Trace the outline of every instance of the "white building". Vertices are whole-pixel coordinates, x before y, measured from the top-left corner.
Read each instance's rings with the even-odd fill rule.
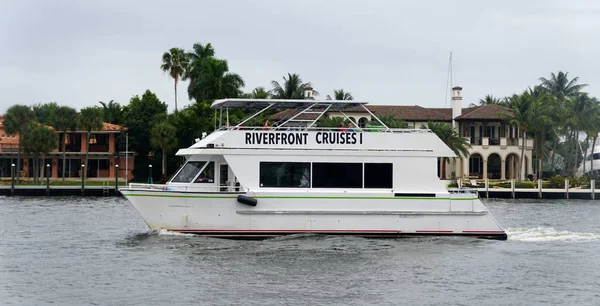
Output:
[[[463,108],[462,103],[462,88],[457,86],[452,89],[452,99],[451,108],[425,108],[420,106],[394,105],[367,105],[368,109],[376,116],[391,115],[396,119],[402,120],[408,123],[410,128],[420,128],[427,125],[427,121],[445,122],[454,126],[462,137],[467,138],[472,146],[469,150],[469,156],[446,161],[440,170],[441,176],[447,179],[454,177],[490,179],[507,179],[516,178],[521,157],[521,151],[522,139],[518,138],[519,132],[517,127],[509,126],[504,116],[508,109],[497,105],[486,105]],[[359,127],[365,127],[371,120],[371,114],[361,108],[350,108],[342,112],[329,112],[327,116],[348,118],[355,122]],[[525,149],[524,168],[521,172],[521,179],[532,173],[532,161],[533,139],[527,139]],[[293,110],[287,110],[271,116],[274,121],[283,120],[297,113]],[[295,119],[314,120],[316,115],[310,114],[302,114]],[[313,97],[309,93],[308,97]]]

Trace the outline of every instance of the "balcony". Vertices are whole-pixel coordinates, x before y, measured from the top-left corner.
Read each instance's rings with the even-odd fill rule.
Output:
[[[18,144],[0,144],[0,152],[9,153],[18,153]]]
[[[90,144],[89,147],[89,152],[109,152],[109,145],[107,144]]]
[[[482,145],[482,138],[478,137],[470,137],[470,144],[475,145]]]

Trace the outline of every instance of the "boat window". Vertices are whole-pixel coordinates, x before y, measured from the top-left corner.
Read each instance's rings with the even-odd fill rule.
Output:
[[[362,188],[363,170],[362,163],[313,163],[313,173],[312,187],[317,188]]]
[[[277,187],[310,188],[310,163],[290,162],[260,162],[260,187]]]
[[[393,188],[393,163],[365,163],[364,170],[365,168],[365,177],[364,188]]]
[[[208,163],[208,164],[202,171],[195,181],[193,182],[198,183],[214,183],[215,175],[215,165],[213,161],[212,161]]]
[[[189,162],[185,164],[182,168],[177,174],[171,181],[172,182],[183,183],[190,183],[206,163],[205,161],[192,161],[194,162]]]

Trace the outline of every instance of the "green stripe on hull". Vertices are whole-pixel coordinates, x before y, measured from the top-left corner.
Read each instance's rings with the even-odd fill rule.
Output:
[[[361,199],[366,200],[437,200],[452,200],[457,201],[470,200],[474,200],[478,198],[442,198],[420,197],[377,197],[355,196],[282,196],[249,196],[252,198],[263,199],[336,199],[357,200]],[[205,195],[178,195],[156,194],[125,194],[125,196],[140,197],[153,197],[176,198],[227,198],[236,199],[238,196],[233,196]]]

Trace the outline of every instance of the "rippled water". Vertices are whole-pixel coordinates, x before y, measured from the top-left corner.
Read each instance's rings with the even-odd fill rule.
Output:
[[[218,305],[227,304],[260,305],[286,304],[333,305],[584,305],[600,305],[600,202],[573,200],[569,201],[491,200],[485,202],[509,233],[509,241],[492,241],[467,238],[444,238],[381,240],[334,236],[298,235],[261,241],[236,241],[162,232],[150,232],[135,210],[122,198],[13,198],[0,198],[0,305]]]

